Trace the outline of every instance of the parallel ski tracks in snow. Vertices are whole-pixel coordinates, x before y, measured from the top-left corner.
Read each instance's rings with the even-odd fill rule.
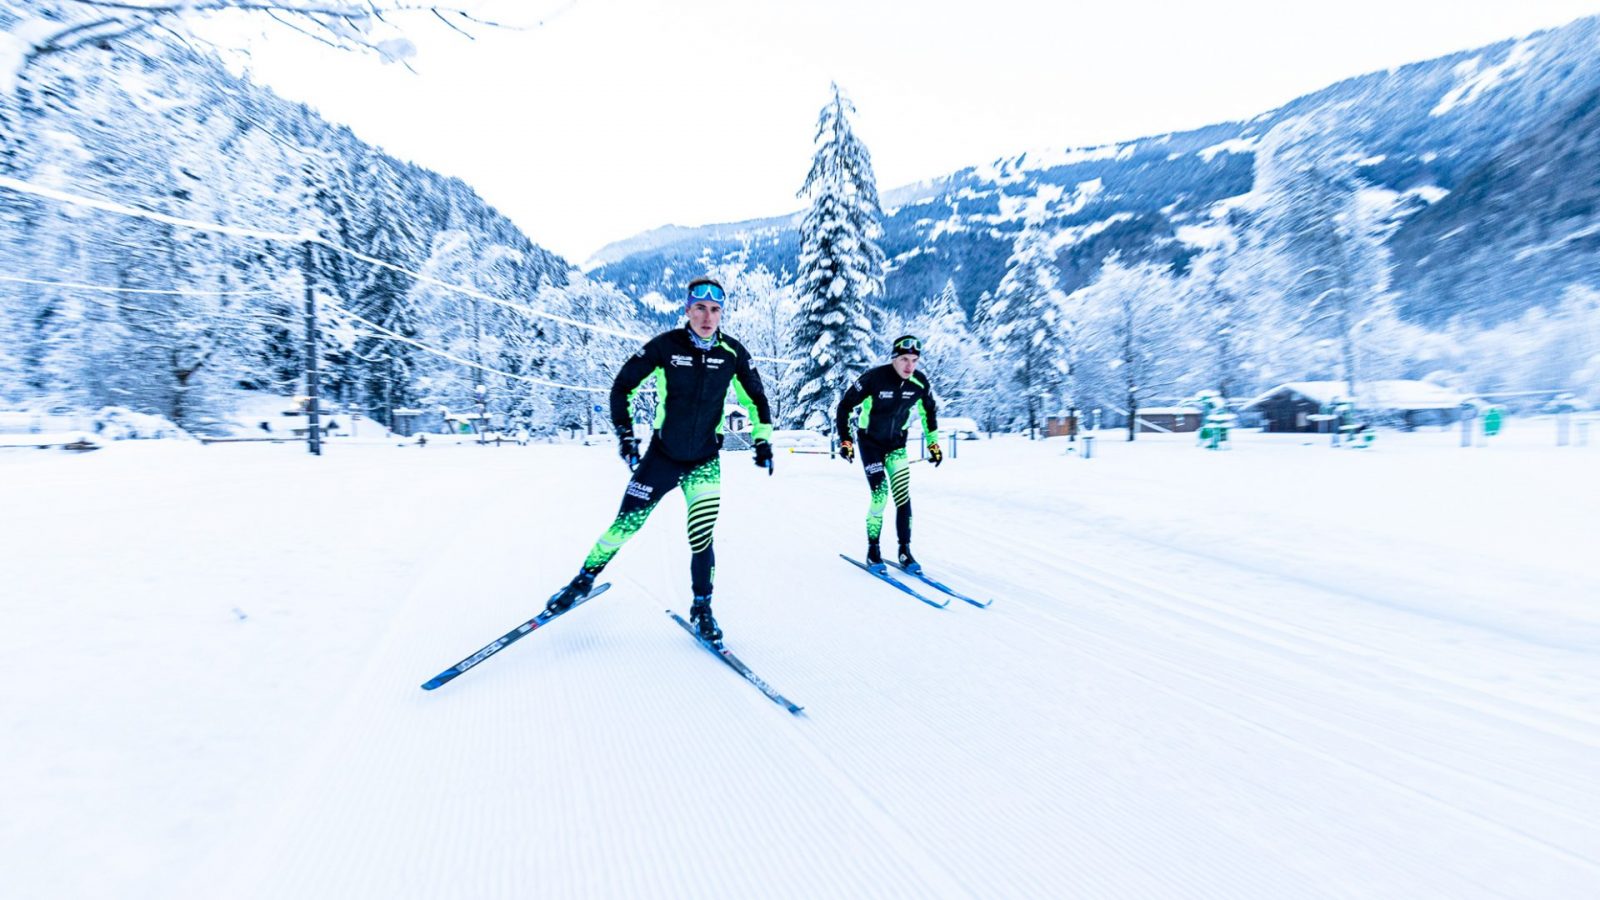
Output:
[[[1197,625],[1226,641],[1272,652],[1274,666],[1316,669],[1324,679],[1339,676],[1341,670],[1326,655],[1343,656],[1346,675],[1363,666],[1393,666],[1413,678],[1433,681],[1437,687],[1426,706],[1363,686],[1349,685],[1343,689],[1366,694],[1374,709],[1412,708],[1403,720],[1412,726],[1402,735],[1389,734],[1397,720],[1373,715],[1347,696],[1330,698],[1335,705],[1314,703],[1283,688],[1298,682],[1263,672],[1255,679],[1224,653],[1208,655],[1213,662],[1203,667],[1154,652],[1149,645],[1109,631],[1097,615],[1073,616],[1032,602],[1026,611],[1118,647],[1118,657],[1108,657],[1088,643],[1065,640],[1042,628],[1040,633],[1066,650],[1097,655],[1107,665],[1119,666],[1149,681],[1154,687],[1211,709],[1331,763],[1357,771],[1587,869],[1600,873],[1600,862],[1575,849],[1600,836],[1600,829],[1583,799],[1597,795],[1593,784],[1573,796],[1570,764],[1554,774],[1516,756],[1491,757],[1460,741],[1462,723],[1441,732],[1450,738],[1440,742],[1413,718],[1447,715],[1454,704],[1575,743],[1574,762],[1600,751],[1584,720],[1479,690],[1478,686],[1301,627],[1232,609],[1091,563],[1027,544],[1035,558],[1070,567],[1076,581],[1126,602],[1133,602],[1184,623],[1185,641],[1191,641]],[[1323,739],[1313,742],[1183,687],[1198,681],[1224,693],[1269,705],[1275,718],[1321,729],[1336,740],[1366,746],[1364,753],[1339,755],[1326,749],[1337,742]],[[1473,809],[1434,793],[1413,776],[1420,771],[1459,782],[1452,795],[1479,797]],[[1168,677],[1151,678],[1126,664],[1125,655],[1159,667]],[[1018,543],[973,531],[968,536],[1018,550]],[[1385,771],[1356,761],[1391,759]],[[1488,771],[1515,772],[1519,783],[1510,783]],[[1540,795],[1528,794],[1530,782],[1544,785]],[[1473,763],[1473,768],[1443,760],[1442,755]],[[1422,745],[1413,750],[1400,746],[1401,740]],[[1480,810],[1494,809],[1498,818]]]
[[[719,527],[718,613],[731,647],[765,678],[806,703],[806,718],[788,717],[685,638],[659,611],[687,607],[687,559],[678,522],[661,510],[612,569],[613,591],[437,697],[415,690],[417,668],[503,624],[509,603],[461,589],[454,566],[440,565],[402,605],[359,679],[329,688],[350,693],[258,847],[257,865],[239,867],[231,896],[636,896],[675,891],[705,896],[1334,896],[1358,894],[1464,896],[1571,883],[1598,868],[1582,842],[1595,833],[1576,805],[1596,792],[1580,778],[1569,803],[1556,788],[1580,763],[1544,771],[1515,755],[1524,730],[1546,754],[1594,746],[1589,722],[1418,660],[1392,657],[1358,629],[1336,635],[1112,569],[1128,542],[1096,545],[1094,561],[949,518],[929,523],[922,553],[961,586],[1006,598],[990,610],[911,604],[808,548],[777,554],[750,504],[730,504]],[[484,530],[472,537],[474,558],[496,561],[485,580],[505,586],[550,563],[521,557],[517,538]],[[837,530],[838,518],[817,512],[847,499],[816,490],[790,493],[783,512]],[[1466,848],[1453,855],[1426,832],[1434,826]],[[1450,744],[1472,734],[1505,739],[1486,748]],[[1492,871],[1501,858],[1531,869],[1510,876]],[[865,498],[852,478],[849,522]],[[1054,585],[1043,588],[1018,569],[1050,574]],[[732,489],[780,490],[763,478]],[[559,584],[540,584],[527,609]],[[939,546],[962,546],[961,555],[942,559]]]
[[[1242,710],[1238,705],[1225,705],[1178,685],[1198,681],[1229,694],[1269,706],[1275,716],[1326,730],[1347,741],[1366,745],[1384,754],[1401,757],[1413,765],[1474,782],[1478,788],[1493,788],[1504,803],[1530,804],[1529,798],[1512,786],[1486,776],[1403,750],[1363,732],[1334,723],[1328,716],[1310,712],[1292,696],[1268,697],[1269,689],[1240,690],[1238,680],[1220,678],[1188,665],[1176,663],[1137,644],[1078,624],[1080,633],[1093,633],[1098,641],[1117,645],[1118,657],[1110,656],[1088,644],[1048,637],[1065,650],[1095,656],[1103,665],[1119,668],[1145,681],[1152,687],[1239,722],[1279,742],[1343,768],[1354,770],[1448,811],[1600,874],[1600,862],[1561,844],[1441,796],[1415,783],[1357,761],[1360,757],[1331,753],[1325,740],[1312,741],[1290,733]],[[1536,803],[1541,816],[1564,819],[1566,826],[1551,826],[1559,831],[1569,826],[1595,828],[1588,810]],[[1128,665],[1125,656],[1133,656],[1164,671],[1167,677],[1155,678]],[[1035,608],[1030,614],[1054,620],[1059,625],[1074,626],[1070,620]]]
[[[1600,746],[1600,717],[1583,716],[1570,707],[1554,708],[1535,697],[1506,695],[1479,681],[1468,681],[1389,652],[1280,619],[1267,617],[1190,592],[1184,592],[1130,573],[1150,563],[1126,558],[1122,569],[1112,569],[1104,562],[1096,562],[1010,537],[1002,540],[978,530],[965,531],[971,539],[1014,550],[1022,549],[1035,559],[1070,566],[1073,577],[1119,597],[1226,636],[1274,650],[1288,660],[1305,666],[1313,663],[1304,651],[1315,648],[1368,665],[1383,667],[1409,677],[1433,682],[1450,701],[1472,705],[1476,710],[1565,739]],[[1327,591],[1327,586],[1297,586],[1291,589],[1300,594]],[[1216,562],[1223,571],[1234,566],[1227,561]]]

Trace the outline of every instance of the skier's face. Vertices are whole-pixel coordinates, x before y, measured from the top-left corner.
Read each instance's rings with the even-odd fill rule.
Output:
[[[720,304],[704,300],[698,300],[690,305],[687,312],[690,327],[700,338],[709,338],[718,330],[722,313],[722,308]]]
[[[891,363],[896,372],[904,379],[910,379],[917,366],[920,355],[912,353],[905,353],[893,357]]]

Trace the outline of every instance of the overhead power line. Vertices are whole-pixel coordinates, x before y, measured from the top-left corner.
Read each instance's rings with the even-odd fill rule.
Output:
[[[87,197],[0,175],[0,187],[57,202],[198,230],[283,243],[313,243],[363,262],[404,274],[421,282],[507,308],[517,313],[537,317],[612,336],[642,342],[648,337],[535,309],[526,304],[494,296],[473,288],[444,281],[337,244],[311,231],[295,234],[201,221],[145,210],[106,200]],[[797,361],[770,357],[754,357],[758,360],[787,365]]]
[[[493,367],[469,361],[447,352],[429,346],[416,340],[397,333],[344,308],[325,296],[331,315],[355,321],[372,330],[376,336],[410,345],[426,352],[465,366],[498,375],[510,379],[537,384],[553,388],[566,389],[595,393],[609,393],[609,389],[566,384],[500,370]]]
[[[82,283],[34,279],[4,274],[0,274],[0,281],[67,289],[92,291],[106,293],[118,293],[150,295],[201,296],[264,296],[273,295],[278,292],[267,290],[214,291],[167,289],[144,289]]]

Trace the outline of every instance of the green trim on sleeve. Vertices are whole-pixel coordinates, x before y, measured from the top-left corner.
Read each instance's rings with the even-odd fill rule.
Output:
[[[752,440],[765,441],[770,440],[773,430],[772,424],[759,422],[759,409],[737,375],[733,378],[732,383],[737,400],[744,409],[748,412],[751,425]],[[721,418],[717,429],[721,431]]]
[[[915,412],[920,416],[925,437],[924,438],[926,444],[938,443],[939,435],[937,429],[929,428],[929,419],[926,407],[923,400],[919,399],[915,407]]]
[[[869,393],[862,401],[859,407],[860,412],[857,421],[857,426],[859,430],[864,431],[868,429],[870,422],[871,409],[873,404],[873,396]]]

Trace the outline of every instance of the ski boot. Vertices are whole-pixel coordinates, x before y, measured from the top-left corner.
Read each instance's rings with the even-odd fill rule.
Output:
[[[712,643],[720,643],[723,637],[723,632],[717,624],[711,610],[711,594],[694,596],[690,612],[690,622],[695,625],[701,638]]]
[[[922,566],[916,561],[911,552],[909,544],[900,544],[898,551],[898,561],[900,566],[905,570],[914,574],[922,572]]]
[[[869,540],[865,557],[869,568],[877,572],[883,572],[885,568],[884,562],[881,551],[879,541],[875,540]]]
[[[593,586],[594,580],[598,572],[587,569],[581,569],[571,582],[551,597],[546,606],[546,612],[551,615],[558,615],[568,610],[579,600],[587,596]]]

